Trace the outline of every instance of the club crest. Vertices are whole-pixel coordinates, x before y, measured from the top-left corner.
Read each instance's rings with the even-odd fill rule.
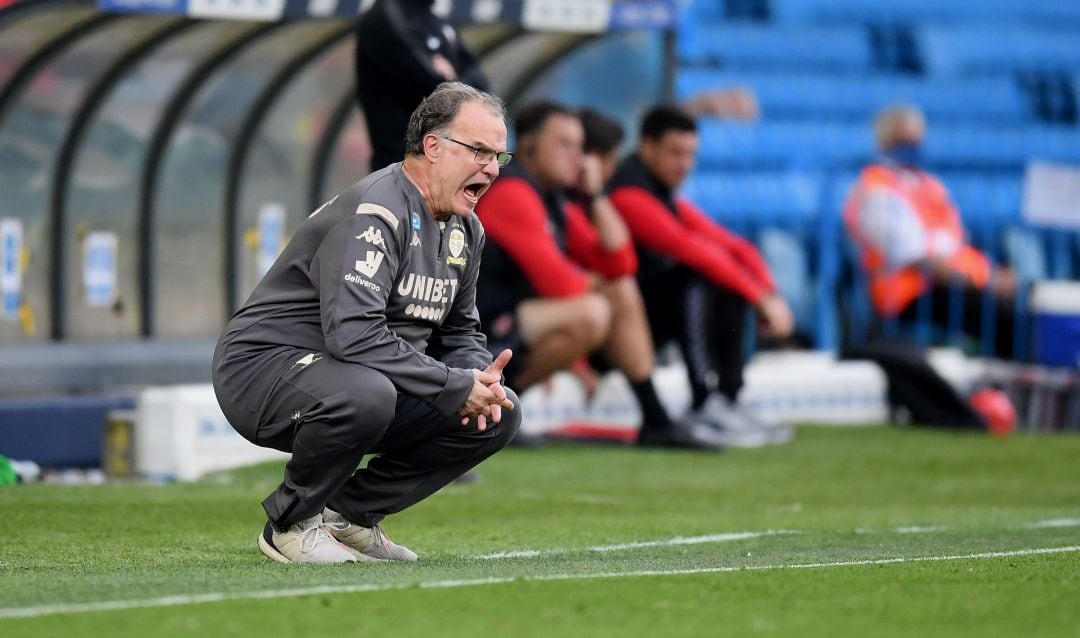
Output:
[[[447,264],[464,266],[467,260],[462,256],[465,246],[465,236],[463,232],[460,228],[455,228],[451,231],[448,243],[450,254],[447,258]]]

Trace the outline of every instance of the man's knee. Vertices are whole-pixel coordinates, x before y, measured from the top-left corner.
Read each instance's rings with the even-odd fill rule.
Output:
[[[637,281],[635,277],[626,276],[607,282],[603,288],[605,295],[609,300],[616,316],[627,311],[644,311],[644,301]]]
[[[482,439],[482,443],[478,450],[482,451],[485,456],[503,448],[507,446],[517,433],[522,423],[522,408],[520,400],[515,392],[509,388],[505,388],[508,398],[514,405],[513,409],[503,409],[499,423],[489,426],[485,432],[474,431]]]
[[[351,390],[336,393],[323,400],[320,408],[326,420],[333,424],[332,431],[327,434],[341,444],[349,446],[369,445],[378,440],[391,424],[396,414],[397,389],[385,375],[373,372],[367,375]]]
[[[582,298],[581,303],[580,314],[572,319],[573,329],[590,351],[601,345],[607,337],[610,330],[612,319],[612,310],[610,302],[602,295],[591,293]]]
[[[497,424],[497,428],[503,428],[508,439],[513,437],[520,428],[523,418],[523,407],[517,394],[511,388],[504,388],[508,399],[513,403],[514,408],[509,410],[505,409],[502,410],[502,417],[499,424]]]

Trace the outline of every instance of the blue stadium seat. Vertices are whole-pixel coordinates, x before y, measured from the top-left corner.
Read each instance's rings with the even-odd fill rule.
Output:
[[[946,172],[938,175],[950,193],[966,225],[975,224],[981,219],[1001,220],[1005,224],[1019,223],[1020,217],[1022,178],[1020,174],[993,175],[982,173],[952,173]]]
[[[1022,71],[1080,71],[1080,28],[1065,30],[1058,28],[1037,29],[1027,26],[1014,27],[1010,26],[961,25],[949,27],[922,27],[916,35],[926,71],[931,74],[943,74],[1006,73]]]
[[[697,1],[683,4],[690,4],[684,7],[680,13],[679,24],[680,29],[698,24],[702,24],[712,22],[723,22],[726,18],[725,3],[721,1],[711,1],[707,2]]]
[[[1048,231],[1050,278],[1055,279],[1077,279],[1077,270],[1073,253],[1072,247],[1080,238],[1080,232],[1058,229]]]
[[[925,146],[925,158],[932,165],[939,167],[974,168],[999,168],[1018,170],[1029,161],[1035,159],[1076,163],[1080,161],[1080,127],[1033,124],[1017,126],[988,126],[962,125],[934,127],[930,129]]]
[[[1072,261],[1074,265],[1074,273],[1080,273],[1080,233],[1077,233],[1073,239],[1073,246],[1074,258]]]
[[[796,321],[796,329],[798,333],[813,338],[816,342],[815,299],[815,287],[810,275],[810,263],[802,238],[786,230],[770,227],[760,232],[757,242],[766,261],[769,265],[780,293],[789,303]]]
[[[1063,24],[1080,24],[1080,3],[1060,0],[952,0],[945,2],[938,0],[771,0],[770,8],[774,21],[785,22],[847,23],[855,22],[885,24],[906,23],[968,23],[975,21],[1006,24],[1021,21],[1058,25]]]
[[[817,174],[794,172],[754,172],[742,173],[698,171],[681,191],[713,218],[738,232],[769,226],[800,226],[817,215],[823,178]]]
[[[1033,118],[1032,110],[1016,80],[1004,77],[961,79],[921,78],[890,75],[842,75],[819,73],[735,71],[705,68],[688,68],[679,70],[676,79],[676,97],[683,100],[707,90],[725,87],[746,87],[754,91],[762,108],[762,116],[767,119],[822,118],[845,119],[867,123],[882,107],[901,102],[915,104],[925,111],[932,125],[941,121],[1023,121]]]
[[[845,234],[837,245],[841,260],[842,274],[838,288],[837,297],[844,310],[843,321],[845,328],[844,341],[845,345],[862,343],[871,336],[876,315],[868,290],[868,279],[859,262],[859,250],[854,241]]]
[[[830,122],[774,122],[766,121],[754,124],[735,123],[706,118],[700,122],[701,149],[698,158],[704,168],[783,168],[788,167],[816,169],[835,167],[843,167],[865,163],[875,156],[872,134],[867,124],[846,124]]]
[[[1029,229],[1021,219],[1022,169],[1031,159],[1080,164],[1080,127],[1044,123],[1071,120],[1080,91],[1080,1],[1062,0],[768,0],[769,21],[739,22],[730,18],[742,4],[713,0],[695,0],[684,20],[677,51],[682,63],[676,78],[676,96],[682,100],[709,89],[739,86],[754,91],[762,107],[762,121],[749,125],[702,118],[699,168],[684,190],[727,227],[759,239],[787,289],[799,278],[787,270],[795,262],[807,264],[815,291],[813,317],[818,324],[840,325],[836,317],[821,314],[828,307],[864,328],[871,308],[849,253],[836,248],[844,243],[840,209],[857,170],[877,156],[869,120],[886,104],[912,103],[926,111],[930,127],[924,154],[928,167],[941,177],[958,206],[972,242],[996,261],[1013,260],[1028,275],[1073,276],[1080,271],[1080,240],[1063,231]],[[891,67],[884,48],[890,34],[923,74],[904,75],[881,71]],[[827,287],[841,288],[842,304],[831,303]],[[806,304],[798,292],[790,292],[794,304]],[[814,186],[800,190],[793,185],[801,181]]]
[[[845,172],[832,175],[823,189],[823,195],[821,212],[822,218],[833,218],[840,221],[843,211],[843,206],[858,177],[858,172]]]
[[[1022,282],[1030,282],[1048,279],[1047,257],[1045,247],[1039,233],[1029,228],[1015,226],[1005,229],[1002,238],[1005,258]]]
[[[868,70],[872,64],[872,53],[867,33],[860,27],[778,27],[745,23],[698,24],[679,33],[678,54],[681,61],[696,65],[730,65],[742,68],[768,68],[813,69],[850,72]]]
[[[991,255],[1000,255],[1001,228],[1020,224],[1021,191],[1022,179],[1019,173],[999,175],[965,172],[961,173],[944,173],[938,174],[959,211],[970,242]]]

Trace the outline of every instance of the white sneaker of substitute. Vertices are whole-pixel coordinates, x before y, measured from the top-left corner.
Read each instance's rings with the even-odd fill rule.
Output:
[[[283,532],[277,532],[268,521],[258,541],[260,549],[264,555],[278,562],[285,563],[321,563],[325,564],[357,562],[357,558],[341,543],[336,540],[324,525],[321,513],[310,518],[296,523]]]
[[[770,437],[767,431],[738,411],[720,393],[711,393],[702,406],[688,416],[688,421],[707,424],[715,430],[724,447],[733,448],[757,448],[770,444]]]
[[[793,440],[795,435],[794,428],[788,425],[770,422],[762,420],[745,407],[740,405],[732,405],[731,408],[742,417],[745,422],[748,423],[750,428],[756,428],[765,433],[769,444],[777,445],[789,443]]]
[[[768,444],[785,444],[794,439],[794,430],[791,426],[764,422],[742,406],[732,404],[726,397],[719,393],[711,393],[702,406],[695,414],[701,419],[711,422],[714,426],[731,438],[729,445],[733,447],[758,447]]]
[[[323,518],[326,527],[333,535],[340,542],[360,561],[418,561],[417,554],[405,547],[392,542],[378,524],[370,528],[353,524],[338,513],[326,507],[323,513]]]

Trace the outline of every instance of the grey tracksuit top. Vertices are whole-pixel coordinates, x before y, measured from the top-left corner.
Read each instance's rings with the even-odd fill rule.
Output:
[[[450,416],[464,405],[473,384],[472,369],[483,369],[491,363],[475,306],[477,277],[484,240],[483,228],[475,215],[465,219],[455,216],[444,222],[435,221],[417,188],[404,176],[400,162],[371,174],[318,209],[301,226],[248,299],[228,323],[217,347],[227,361],[251,361],[249,366],[230,367],[230,374],[253,375],[242,384],[251,392],[269,392],[273,382],[257,362],[257,353],[284,346],[326,354],[340,360],[361,364],[384,374],[402,392],[429,402]]]

